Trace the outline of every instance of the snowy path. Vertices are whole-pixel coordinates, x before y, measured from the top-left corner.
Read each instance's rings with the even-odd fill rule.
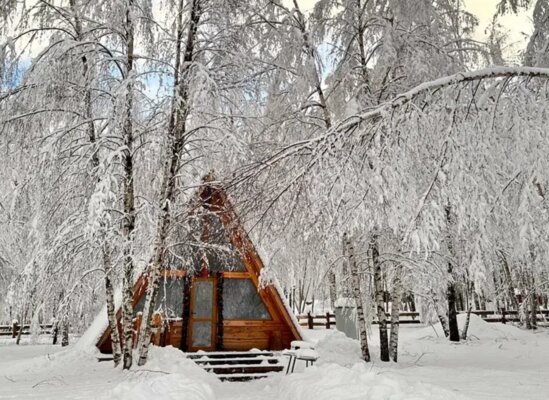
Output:
[[[543,329],[534,333],[499,324],[488,324],[478,319],[472,321],[472,336],[469,341],[458,344],[450,344],[443,338],[424,337],[431,328],[409,327],[402,339],[402,352],[398,366],[376,362],[382,373],[394,378],[415,379],[445,388],[455,393],[463,394],[472,399],[489,399],[514,400],[520,398],[531,400],[546,400],[549,396],[549,331]]]
[[[481,321],[472,321],[472,340],[457,345],[449,344],[444,338],[437,338],[431,327],[407,327],[402,330],[401,355],[399,364],[375,362],[371,364],[357,363],[356,343],[327,331],[315,331],[324,363],[293,375],[275,374],[272,378],[246,383],[222,383],[202,370],[175,349],[155,349],[152,359],[144,369],[135,369],[129,372],[114,370],[109,362],[99,362],[92,356],[74,351],[60,351],[60,347],[47,345],[0,345],[0,399],[100,399],[139,400],[144,399],[227,400],[385,400],[517,399],[540,400],[549,398],[549,331],[542,330],[534,334],[498,324],[488,325]],[[378,359],[376,347],[372,345],[374,360]],[[374,335],[370,340],[373,345],[377,339]]]
[[[119,383],[119,377],[114,378],[112,369],[93,361],[89,362],[77,362],[71,359],[64,361],[56,359],[60,354],[61,347],[49,345],[23,345],[21,346],[0,346],[0,399],[7,399],[89,399],[96,398],[97,394],[109,390]]]

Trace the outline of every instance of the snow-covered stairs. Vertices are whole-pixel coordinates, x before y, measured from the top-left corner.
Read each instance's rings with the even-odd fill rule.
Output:
[[[270,373],[283,371],[285,367],[279,354],[269,351],[251,351],[247,352],[207,352],[187,353],[187,358],[191,359],[205,370],[216,375],[220,380],[233,381],[245,381],[267,377]]]

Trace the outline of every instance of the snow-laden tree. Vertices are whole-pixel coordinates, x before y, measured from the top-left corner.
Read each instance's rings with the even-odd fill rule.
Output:
[[[272,171],[265,175],[266,192],[285,206],[288,201],[301,202],[312,222],[298,226],[322,225],[326,231],[325,240],[335,247],[344,233],[349,231],[358,237],[380,237],[380,233],[395,231],[399,233],[388,235],[397,242],[401,241],[407,227],[402,219],[386,221],[397,216],[388,212],[385,202],[400,200],[390,198],[384,186],[384,165],[393,161],[382,154],[362,154],[358,156],[341,156],[337,148],[342,144],[328,139],[322,134],[333,126],[334,115],[341,119],[377,105],[401,92],[434,76],[439,76],[465,69],[478,59],[485,49],[470,39],[469,35],[476,23],[475,18],[463,10],[460,3],[447,3],[421,2],[418,6],[403,2],[370,2],[350,1],[339,4],[327,1],[317,3],[313,14],[307,20],[297,2],[292,9],[276,3],[274,14],[283,19],[277,31],[293,41],[279,51],[279,56],[296,66],[290,70],[287,66],[281,73],[288,79],[275,81],[279,88],[286,82],[287,88],[272,101],[277,106],[266,110],[272,113],[284,112],[287,116],[279,126],[278,135],[285,135],[285,143],[293,135],[296,141],[267,159],[267,163],[277,163],[279,171],[288,171],[283,179],[274,179]],[[382,317],[382,285],[380,281],[384,273],[375,267],[377,281],[378,317]],[[294,96],[297,90],[308,96],[294,108],[295,100],[283,108],[285,93]],[[351,142],[350,146],[358,150],[367,143]],[[348,135],[352,134],[356,126],[340,129]],[[356,254],[365,255],[368,249],[361,249]],[[372,240],[366,239],[362,241],[367,247]],[[383,322],[380,326],[383,333],[387,331]],[[330,229],[326,229],[325,221],[330,221]],[[263,163],[254,172],[265,168]],[[388,353],[382,356],[388,361]]]
[[[398,359],[398,314],[403,295],[415,295],[426,319],[439,318],[453,340],[459,339],[454,311],[492,300],[518,308],[518,291],[525,324],[535,322],[536,295],[546,294],[547,165],[545,70],[532,68],[493,68],[472,72],[482,63],[503,62],[504,35],[494,23],[487,46],[470,39],[477,19],[465,11],[460,1],[352,0],[340,2],[321,0],[309,14],[300,2],[203,0],[156,2],[133,0],[115,2],[60,0],[30,4],[2,1],[0,52],[1,189],[0,202],[0,289],[10,287],[6,301],[13,318],[34,320],[54,318],[64,332],[97,310],[104,291],[111,328],[115,328],[115,287],[121,287],[123,338],[113,337],[116,364],[124,355],[124,368],[130,368],[134,323],[131,288],[142,271],[149,280],[146,306],[139,336],[140,365],[146,361],[160,269],[175,264],[193,269],[192,252],[201,242],[191,231],[198,221],[187,212],[196,189],[205,175],[226,184],[251,235],[258,239],[270,272],[276,273],[289,293],[297,292],[298,310],[309,300],[352,296],[359,307],[363,355],[368,358],[367,328],[372,317],[380,320],[382,360]],[[544,67],[544,10],[542,1],[536,3],[535,30],[525,55],[525,64]],[[385,322],[387,291],[391,292],[391,336]],[[501,2],[504,11],[530,2]]]

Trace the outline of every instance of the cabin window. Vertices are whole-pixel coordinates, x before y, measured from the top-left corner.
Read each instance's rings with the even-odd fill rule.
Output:
[[[210,320],[205,322],[201,321],[195,321],[192,325],[192,347],[207,347],[211,346],[212,338],[211,339],[212,333],[212,324]]]
[[[213,281],[207,280],[195,283],[195,294],[193,314],[194,318],[211,318],[212,314],[213,303],[212,299],[213,293]]]
[[[170,318],[182,318],[183,314],[183,301],[184,279],[161,279],[159,283],[159,290],[156,304],[157,310],[167,317]]]
[[[226,320],[269,320],[271,318],[256,288],[250,279],[225,279],[223,283],[223,318]]]
[[[159,283],[159,288],[156,300],[156,311],[162,313],[162,315],[168,318],[182,318],[183,312],[183,301],[184,279],[168,279],[162,278]],[[145,292],[134,309],[134,316],[139,312],[143,312],[147,294]]]

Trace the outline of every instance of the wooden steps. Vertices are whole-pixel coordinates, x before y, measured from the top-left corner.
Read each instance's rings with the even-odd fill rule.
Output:
[[[209,352],[187,353],[187,358],[191,359],[205,370],[216,375],[220,380],[227,381],[247,381],[255,379],[265,378],[271,373],[283,371],[285,366],[282,364],[280,356],[273,352],[268,351],[246,352],[238,352]]]

